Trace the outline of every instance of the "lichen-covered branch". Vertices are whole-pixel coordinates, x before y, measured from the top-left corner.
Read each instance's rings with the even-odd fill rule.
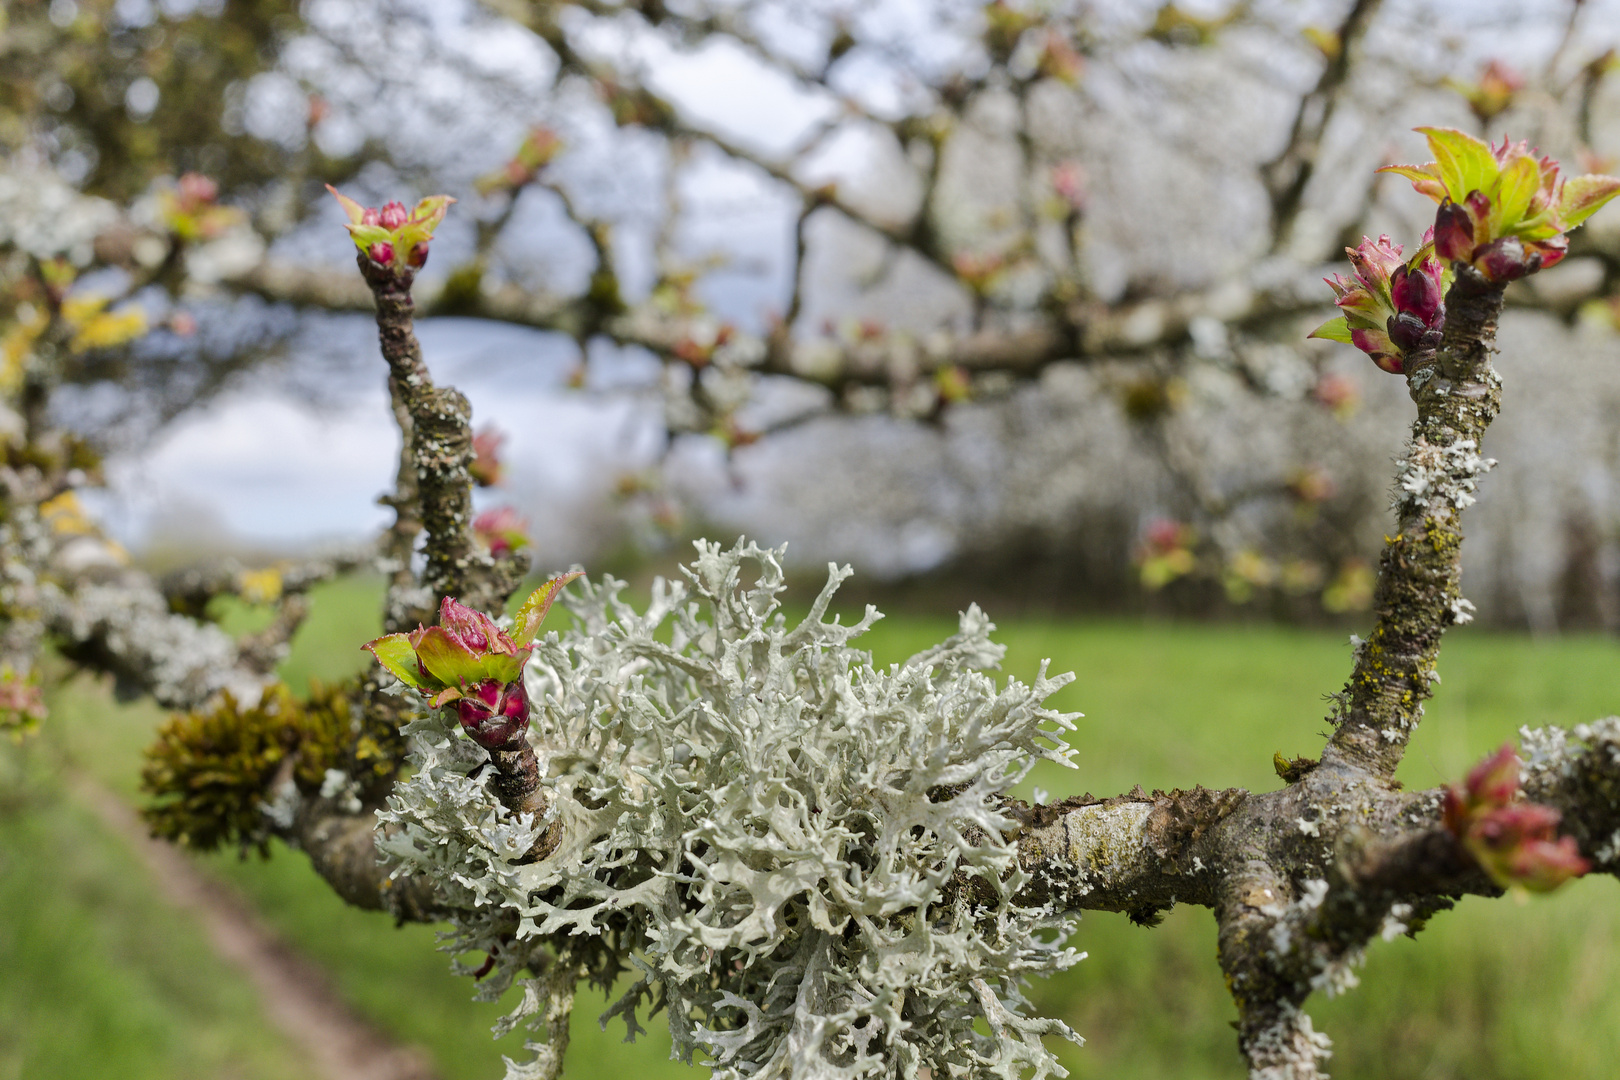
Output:
[[[408,433],[414,484],[414,502],[423,528],[426,565],[419,582],[428,595],[410,611],[389,612],[393,625],[407,625],[411,614],[430,613],[442,597],[455,595],[482,609],[499,609],[524,571],[514,558],[497,559],[476,549],[472,537],[471,477],[468,471],[473,456],[470,406],[459,390],[435,387],[413,329],[412,275],[384,266],[362,253],[357,261],[376,302],[376,317],[382,353],[390,372],[390,387],[411,422]]]
[[[1200,787],[1190,791],[1144,793],[1140,788],[1117,798],[1096,800],[1086,796],[1028,809],[1014,806],[1008,812],[1023,822],[1018,837],[1020,863],[1033,875],[1030,896],[1071,909],[1122,911],[1141,924],[1154,926],[1163,913],[1179,903],[1214,907],[1218,880],[1220,823],[1250,796],[1240,788],[1214,791]]]
[[[1504,290],[1464,264],[1447,296],[1444,339],[1437,350],[1416,352],[1406,360],[1406,379],[1418,412],[1396,482],[1397,527],[1382,553],[1374,604],[1379,617],[1369,637],[1357,646],[1356,660],[1327,753],[1391,777],[1422,714],[1422,703],[1430,696],[1441,638],[1448,626],[1470,620],[1472,607],[1460,594],[1462,511],[1473,502],[1479,478],[1492,464],[1483,454],[1483,435],[1500,408],[1501,382],[1490,361]]]

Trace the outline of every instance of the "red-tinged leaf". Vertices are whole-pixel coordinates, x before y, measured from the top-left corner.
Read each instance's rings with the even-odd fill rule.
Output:
[[[446,194],[423,198],[411,212],[409,222],[424,231],[423,239],[430,239],[436,227],[446,215],[449,206],[457,201]]]
[[[516,614],[512,638],[520,646],[527,645],[534,640],[553,602],[564,587],[583,574],[579,571],[573,571],[550,579],[530,595]]]
[[[1547,269],[1562,261],[1568,251],[1568,238],[1564,235],[1558,235],[1543,241],[1526,241],[1526,247],[1528,251],[1540,257],[1540,269]]]
[[[441,627],[435,626],[422,631],[416,642],[416,653],[423,670],[436,686],[458,686],[478,681],[481,669],[478,657],[463,645],[448,631]]]
[[[1438,203],[1447,198],[1447,191],[1441,178],[1438,163],[1430,163],[1422,166],[1408,165],[1393,165],[1380,168],[1375,172],[1391,172],[1408,178],[1419,193],[1429,197]]]
[[[1324,339],[1348,344],[1352,343],[1351,333],[1345,317],[1341,316],[1328,320],[1311,333],[1307,338]]]
[[[1558,212],[1567,229],[1571,229],[1585,221],[1590,215],[1620,193],[1620,178],[1602,175],[1584,175],[1569,179],[1564,183],[1558,205]]]
[[[364,214],[364,208],[354,200],[344,195],[328,183],[325,188],[339,201],[351,224],[359,224]]]
[[[463,697],[462,691],[454,686],[442,690],[430,698],[430,705],[434,708],[440,708]]]
[[[1487,191],[1492,188],[1501,170],[1489,144],[1463,131],[1447,128],[1420,127],[1413,130],[1425,135],[1438,164],[1440,177],[1452,199],[1461,202],[1472,190]]]
[[[370,651],[383,666],[408,686],[420,690],[427,686],[418,663],[417,654],[406,634],[397,633],[383,636],[361,647],[365,650]]]
[[[1477,805],[1502,806],[1511,800],[1519,789],[1520,767],[1519,759],[1511,743],[1505,743],[1498,751],[1475,767],[1467,776],[1465,790],[1471,802]]]

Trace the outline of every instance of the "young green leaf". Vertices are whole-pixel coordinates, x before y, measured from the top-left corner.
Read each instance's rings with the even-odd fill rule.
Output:
[[[363,650],[370,651],[383,666],[408,686],[420,690],[428,685],[418,664],[417,655],[406,634],[397,633],[381,637],[362,646]]]
[[[1327,320],[1307,337],[1329,340],[1348,344],[1352,344],[1352,336],[1345,317],[1341,316]]]
[[[578,570],[551,578],[532,593],[516,613],[512,635],[512,639],[521,647],[533,641],[550,608],[558,595],[565,586],[582,575]]]

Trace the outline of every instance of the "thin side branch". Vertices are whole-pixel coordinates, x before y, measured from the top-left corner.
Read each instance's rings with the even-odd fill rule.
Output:
[[[1409,356],[1406,375],[1418,415],[1397,481],[1398,528],[1382,552],[1375,606],[1379,618],[1369,638],[1358,646],[1354,671],[1345,688],[1345,709],[1325,754],[1392,776],[1422,715],[1422,704],[1430,695],[1441,638],[1448,626],[1469,620],[1472,607],[1460,593],[1461,513],[1472,502],[1479,477],[1491,464],[1481,454],[1483,434],[1500,409],[1501,381],[1490,362],[1497,322],[1502,308],[1502,287],[1489,284],[1472,268],[1459,264],[1457,278],[1446,297],[1447,319],[1442,345],[1433,354]]]

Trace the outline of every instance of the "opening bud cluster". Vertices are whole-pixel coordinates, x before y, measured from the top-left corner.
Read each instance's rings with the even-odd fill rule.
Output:
[[[1532,153],[1525,142],[1493,145],[1453,128],[1420,128],[1437,160],[1420,166],[1398,164],[1380,169],[1410,178],[1416,190],[1439,203],[1433,237],[1437,256],[1445,261],[1469,263],[1490,281],[1501,285],[1562,261],[1568,249],[1567,233],[1620,192],[1620,178],[1590,174],[1562,181],[1558,161]]]
[[[349,220],[346,226],[358,250],[373,263],[393,270],[396,274],[413,272],[425,264],[434,231],[455,199],[444,195],[431,196],[423,199],[411,210],[398,201],[390,201],[380,208],[362,206],[327,184],[327,189],[341,204]]]
[[[1548,893],[1570,879],[1584,875],[1592,865],[1580,855],[1575,839],[1555,835],[1561,816],[1554,808],[1518,800],[1520,788],[1519,759],[1510,743],[1469,772],[1463,788],[1447,787],[1443,811],[1445,825],[1483,869],[1501,886]]]
[[[580,575],[576,572],[554,577],[532,593],[519,610],[509,634],[488,615],[472,609],[449,597],[443,598],[438,624],[431,628],[419,626],[415,631],[386,635],[364,645],[384,667],[437,708],[451,707],[468,737],[487,750],[514,748],[527,731],[530,709],[522,672],[533,650],[532,644],[548,611],[561,589]]]
[[[1348,282],[1339,275],[1324,279],[1336,295],[1335,303],[1345,314],[1326,322],[1309,336],[1352,344],[1368,354],[1382,370],[1402,375],[1408,354],[1421,350],[1431,350],[1439,346],[1445,323],[1444,294],[1451,274],[1441,259],[1435,258],[1432,229],[1413,258],[1402,261],[1402,247],[1383,234],[1376,241],[1365,237],[1358,247],[1345,249],[1355,273]]]

